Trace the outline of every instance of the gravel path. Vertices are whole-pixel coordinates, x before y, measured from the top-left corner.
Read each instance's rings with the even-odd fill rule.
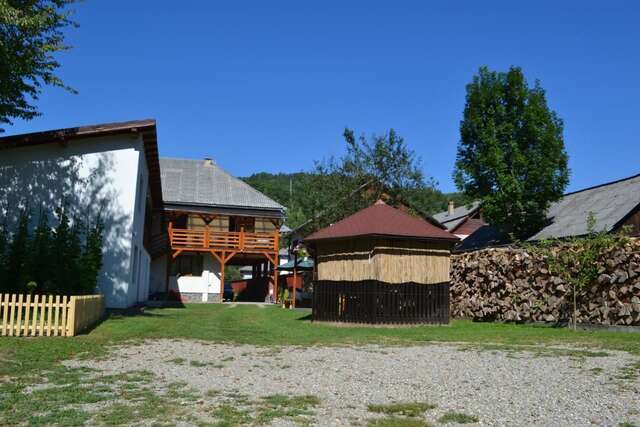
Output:
[[[437,405],[436,409],[427,413],[425,420],[435,422],[444,412],[454,410],[479,417],[478,425],[530,425],[569,426],[600,425],[617,426],[624,421],[640,425],[640,383],[637,377],[624,380],[617,378],[624,367],[639,361],[636,357],[620,352],[607,352],[608,356],[582,357],[555,354],[542,356],[527,352],[510,352],[473,348],[462,345],[431,345],[408,347],[264,347],[221,345],[190,341],[162,340],[115,349],[108,358],[94,361],[68,361],[68,366],[85,366],[110,373],[137,370],[148,370],[157,374],[160,382],[184,381],[203,394],[210,390],[226,392],[231,390],[257,397],[275,394],[314,395],[323,401],[315,411],[315,425],[345,425],[360,424],[376,416],[367,411],[367,404],[398,402],[428,402]],[[174,362],[177,357],[185,360],[179,363]]]

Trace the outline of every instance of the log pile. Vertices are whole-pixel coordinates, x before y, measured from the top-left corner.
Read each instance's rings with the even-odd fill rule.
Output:
[[[571,286],[550,272],[549,265],[542,253],[521,248],[494,248],[453,255],[451,262],[451,312],[453,317],[487,321],[542,322],[562,323],[571,321],[573,314],[573,295]],[[601,254],[598,263],[599,277],[595,283],[587,284],[577,296],[578,323],[609,325],[629,325],[640,326],[640,239],[634,239]]]

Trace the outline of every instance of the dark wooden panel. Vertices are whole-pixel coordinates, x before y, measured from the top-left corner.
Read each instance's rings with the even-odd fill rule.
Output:
[[[449,323],[449,283],[429,284],[429,285],[414,283],[391,284],[372,280],[355,282],[337,281],[315,281],[313,297],[313,320],[320,321],[364,323],[409,324],[423,323],[444,324]]]

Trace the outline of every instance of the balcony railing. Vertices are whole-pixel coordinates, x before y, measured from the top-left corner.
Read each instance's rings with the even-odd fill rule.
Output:
[[[257,253],[278,251],[278,237],[277,233],[250,233],[242,231],[236,232],[213,231],[208,228],[201,230],[181,229],[169,227],[168,232],[172,250],[203,251],[221,251],[252,252]]]

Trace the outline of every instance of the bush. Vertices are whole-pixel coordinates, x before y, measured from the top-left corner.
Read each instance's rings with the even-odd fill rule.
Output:
[[[49,216],[41,210],[36,227],[30,232],[31,212],[26,209],[21,212],[17,228],[12,234],[5,224],[0,226],[0,293],[26,293],[49,294],[93,294],[97,286],[97,277],[102,265],[102,252],[103,224],[99,218],[91,225],[84,224],[79,218],[70,219],[62,207],[56,211],[57,224],[54,228],[49,225]]]

